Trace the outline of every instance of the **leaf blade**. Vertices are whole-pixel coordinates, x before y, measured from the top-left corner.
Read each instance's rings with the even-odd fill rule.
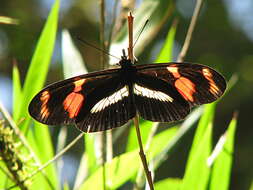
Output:
[[[217,157],[214,163],[211,176],[210,189],[211,190],[219,189],[221,190],[225,190],[229,189],[229,185],[231,172],[233,156],[234,148],[234,140],[237,123],[237,118],[233,117],[231,121],[225,134],[226,138],[225,143],[221,151]]]

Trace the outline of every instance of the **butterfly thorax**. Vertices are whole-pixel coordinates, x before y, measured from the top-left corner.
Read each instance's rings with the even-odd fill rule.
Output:
[[[128,58],[122,56],[122,58],[120,62],[119,63],[121,67],[120,73],[121,71],[121,76],[125,82],[129,84],[130,83],[132,83],[135,77],[136,72],[137,70],[136,71],[136,66],[134,65],[133,64],[130,59],[126,59]]]

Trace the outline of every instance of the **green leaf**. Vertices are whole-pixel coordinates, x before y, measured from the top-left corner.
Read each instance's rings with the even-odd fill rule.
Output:
[[[33,128],[37,132],[33,133],[29,131],[27,135],[27,139],[29,140],[29,143],[34,151],[36,156],[38,157],[40,163],[44,163],[43,164],[49,160],[54,156],[52,152],[53,150],[51,146],[52,146],[51,138],[46,134],[49,134],[48,129],[48,127],[44,125],[37,122]],[[42,171],[33,178],[33,183],[32,181],[31,189],[58,189],[59,187],[59,182],[57,177],[56,170],[54,163],[52,163]],[[37,135],[37,134],[41,134],[42,135]],[[38,169],[37,167],[35,170]]]
[[[137,139],[136,130],[136,129],[134,125],[131,125],[128,137],[128,140],[126,148],[126,152],[128,152],[138,148],[139,146]],[[141,133],[141,137],[144,144],[145,144],[149,135],[150,131],[154,124],[153,123],[153,122],[148,121],[140,120],[140,124],[139,122]]]
[[[194,141],[199,144],[195,144],[194,150],[194,154],[192,154],[190,158],[189,156],[190,161],[190,163],[188,159],[187,167],[184,176],[181,188],[179,189],[183,190],[196,189],[201,190],[205,190],[208,184],[208,182],[210,174],[210,169],[207,164],[207,159],[210,154],[211,150],[212,132],[212,125],[210,121],[201,139],[197,139],[200,141]],[[195,137],[197,137],[196,134]]]
[[[251,182],[250,190],[253,190],[253,179]]]
[[[34,95],[42,88],[45,81],[50,61],[53,51],[56,36],[58,19],[59,5],[59,0],[55,0],[55,2],[51,10],[47,20],[40,37],[25,79],[22,97],[20,100],[22,101],[17,118],[25,117],[26,119],[24,123],[21,127],[22,131],[26,131],[28,128],[30,122],[30,118],[27,110],[29,103]],[[35,152],[41,162],[45,162],[53,157],[53,148],[50,134],[47,126],[35,122],[33,130],[28,130],[28,142],[32,145]],[[34,183],[33,188],[42,188],[43,187],[51,189],[52,188],[55,189],[60,186],[57,180],[57,176],[56,171],[52,163],[48,168],[45,169],[46,177],[37,177]],[[46,179],[47,181],[45,184],[40,181]],[[48,187],[48,184],[50,184],[51,188]]]
[[[172,190],[176,190],[180,188],[182,181],[181,179],[173,178],[166,178],[168,179],[161,180],[157,182],[154,184],[154,188],[157,190],[165,190],[167,189]]]
[[[54,47],[57,29],[58,18],[59,6],[59,0],[55,0],[55,2],[52,8],[45,25],[41,34],[29,67],[28,72],[25,79],[23,91],[23,97],[19,100],[23,102],[21,102],[21,106],[19,111],[17,115],[17,119],[23,117],[27,118],[24,126],[23,124],[21,130],[26,131],[29,123],[30,118],[28,112],[28,107],[29,103],[34,95],[42,88],[46,78],[50,62]]]
[[[12,73],[13,83],[13,118],[16,122],[17,120],[17,115],[18,111],[20,108],[20,104],[22,97],[22,92],[21,85],[20,76],[18,68],[16,64],[14,64]]]
[[[34,138],[36,142],[36,148],[37,148],[39,152],[36,154],[39,155],[40,162],[44,163],[53,158],[54,156],[54,150],[50,133],[48,127],[40,123],[36,122],[34,126]],[[56,187],[60,184],[59,183],[57,176],[56,168],[54,163],[53,163],[43,170],[46,171],[47,176],[50,180],[52,184]]]
[[[6,167],[5,163],[2,161],[0,161],[0,180],[1,178],[0,183],[0,188],[6,188],[8,187],[7,182],[11,181],[11,179],[8,179],[8,178],[5,172],[3,171],[8,171],[8,169]]]
[[[157,59],[156,58],[156,62],[168,62],[172,61],[172,57],[174,40],[176,31],[177,24],[174,22],[175,24],[172,25],[167,35],[166,40],[162,49],[160,52],[160,53]]]
[[[210,189],[211,190],[217,190],[217,189],[221,190],[225,190],[229,189],[231,170],[233,158],[234,148],[234,142],[235,132],[237,123],[237,119],[235,116],[231,121],[227,130],[224,136],[225,140],[225,143],[221,151],[218,155],[214,163],[211,176]]]
[[[114,158],[110,163],[106,163],[105,167],[106,175],[106,183],[108,188],[112,190],[112,189],[116,189],[129,180],[135,175],[138,170],[142,165],[138,154],[138,150],[133,150],[133,151],[125,153],[121,155]],[[151,159],[162,151],[166,145],[176,133],[178,129],[174,127],[166,130],[160,133],[155,136],[152,142],[149,150],[147,154],[147,159],[149,160]],[[101,166],[94,174],[87,179],[81,187],[80,190],[91,189],[102,189],[103,181],[102,182],[103,176],[103,170]],[[131,167],[129,167],[129,163],[131,163]]]
[[[214,117],[215,109],[217,102],[216,104],[215,102],[210,104],[204,105],[204,112],[201,118],[197,127],[193,141],[193,143],[190,151],[189,156],[186,167],[186,171],[189,164],[190,166],[191,159],[195,156],[197,149],[198,151],[198,146],[202,145],[201,144],[201,141],[204,135],[209,124],[212,123],[213,117]]]
[[[98,165],[95,153],[94,139],[94,135],[85,135],[85,155],[87,158],[88,170],[89,174],[91,174],[97,169]]]
[[[65,78],[69,78],[75,76],[83,74],[85,74],[88,72],[84,65],[81,54],[75,46],[68,31],[69,30],[63,30],[62,33],[62,56],[63,64],[64,76]]]

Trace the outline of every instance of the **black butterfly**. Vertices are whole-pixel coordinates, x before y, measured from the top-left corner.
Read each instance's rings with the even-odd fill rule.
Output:
[[[224,92],[226,88],[226,82],[222,75],[209,67],[197,64],[185,63],[165,63],[155,64],[135,65],[123,54],[120,64],[120,68],[106,70],[78,76],[49,85],[41,91],[34,97],[29,106],[29,114],[38,121],[42,123],[50,125],[69,124],[76,124],[77,128],[85,132],[95,132],[120,127],[138,114],[143,118],[147,120],[159,122],[170,122],[180,120],[184,118],[189,114],[191,107],[198,105],[212,102],[218,99]]]

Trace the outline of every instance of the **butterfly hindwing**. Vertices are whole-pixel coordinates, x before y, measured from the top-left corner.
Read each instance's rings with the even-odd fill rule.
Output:
[[[89,110],[89,113],[83,115],[82,111],[86,113],[86,110],[82,110],[80,114],[80,118],[77,118],[76,123],[78,128],[85,132],[93,132],[102,131],[122,126],[125,123],[136,115],[136,110],[131,96],[127,85],[118,85],[114,90],[107,94],[105,88],[102,92],[100,88],[97,90],[104,94],[105,93],[107,95],[94,102]],[[113,87],[113,81],[107,84]],[[94,95],[99,92],[95,91]],[[89,95],[92,96],[92,94]]]
[[[190,111],[190,107],[188,103],[173,86],[164,81],[152,76],[146,74],[138,73],[136,78],[136,82],[133,86],[136,107],[138,112],[140,116],[147,120],[163,122],[169,122],[183,119]]]
[[[162,64],[157,64],[143,65],[137,66],[139,73],[159,78],[159,79],[165,81],[169,85],[174,86],[184,99],[192,106],[199,105],[212,102],[219,98],[224,92],[226,87],[226,82],[222,75],[217,72],[209,67],[197,64],[185,63],[160,63]]]

